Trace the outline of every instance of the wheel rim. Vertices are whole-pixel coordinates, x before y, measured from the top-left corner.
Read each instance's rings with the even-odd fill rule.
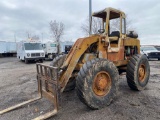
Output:
[[[139,81],[142,82],[146,79],[144,79],[146,74],[145,68],[145,65],[141,64],[139,68]]]
[[[94,92],[97,96],[105,96],[110,91],[111,87],[111,80],[110,75],[106,72],[104,71],[100,71],[102,72],[98,72],[95,77],[93,83],[92,87]]]

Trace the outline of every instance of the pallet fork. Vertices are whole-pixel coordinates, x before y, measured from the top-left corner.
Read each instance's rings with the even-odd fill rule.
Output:
[[[58,72],[58,68],[57,67],[53,67],[44,65],[37,63],[36,65],[37,71],[37,75],[38,91],[38,97],[34,98],[18,104],[0,111],[0,115],[1,115],[8,112],[23,106],[35,101],[36,101],[44,97],[48,99],[52,102],[53,102],[54,106],[54,110],[51,111],[40,116],[36,118],[33,119],[36,120],[41,120],[46,119],[57,114],[57,112],[59,108],[60,91],[59,86],[58,80],[59,80]]]

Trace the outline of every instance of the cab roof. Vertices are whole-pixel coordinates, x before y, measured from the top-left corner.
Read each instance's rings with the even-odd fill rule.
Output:
[[[116,9],[109,7],[110,8],[106,8],[100,11],[96,12],[93,13],[92,16],[101,18],[106,19],[106,15],[107,11],[110,11],[110,19],[113,19],[121,17],[120,16],[121,13],[124,17],[125,15],[125,13],[117,9]]]

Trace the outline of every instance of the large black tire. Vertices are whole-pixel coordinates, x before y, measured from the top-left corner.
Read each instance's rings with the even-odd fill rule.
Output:
[[[50,66],[52,66],[60,68],[63,64],[65,60],[67,55],[65,54],[61,55],[60,55],[54,58],[53,60],[50,64]]]
[[[134,55],[130,60],[127,66],[127,74],[126,72],[127,81],[128,85],[131,89],[140,91],[141,90],[145,89],[146,86],[149,80],[150,72],[150,68],[148,60],[146,56],[145,55],[141,55],[137,54],[138,55]]]
[[[119,76],[118,71],[115,65],[111,62],[105,59],[93,59],[90,61],[86,62],[80,70],[76,79],[76,91],[78,96],[81,101],[81,102],[85,104],[92,109],[100,109],[110,104],[111,102],[117,94],[118,88],[118,82]],[[109,81],[105,79],[107,74],[108,74]],[[101,76],[99,80],[98,78],[99,74]],[[105,80],[107,81],[104,81]],[[107,84],[104,84],[105,83]]]
[[[61,55],[60,55],[53,59],[53,60],[50,64],[50,66],[52,66],[60,68],[63,64],[65,60],[67,55],[65,54]],[[68,92],[69,91],[74,90],[76,85],[75,78],[71,77],[68,82],[64,90],[64,92]]]

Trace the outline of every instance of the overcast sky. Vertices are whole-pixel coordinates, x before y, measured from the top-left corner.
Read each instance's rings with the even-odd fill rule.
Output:
[[[0,3],[0,40],[7,41],[13,41],[15,40],[14,36],[16,36],[16,40],[18,41],[22,40],[26,40],[27,36],[26,32],[28,31],[34,35],[39,35],[40,38],[42,38],[42,33],[45,40],[50,39],[49,22],[52,20],[56,20],[64,23],[65,27],[64,35],[62,39],[66,41],[70,40],[74,41],[80,37],[84,37],[84,33],[81,30],[81,24],[85,21],[88,14],[88,6],[89,0],[1,0]],[[93,11],[98,11],[103,9],[107,7],[112,7],[124,11],[129,17],[132,21],[132,26],[135,28],[139,35],[139,39],[141,40],[141,44],[160,44],[160,0],[103,0],[92,0],[93,5],[92,6]]]

